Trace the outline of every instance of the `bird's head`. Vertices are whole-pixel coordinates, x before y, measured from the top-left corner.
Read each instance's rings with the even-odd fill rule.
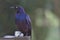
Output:
[[[24,8],[22,6],[18,6],[20,7],[17,7],[17,13],[25,13]]]

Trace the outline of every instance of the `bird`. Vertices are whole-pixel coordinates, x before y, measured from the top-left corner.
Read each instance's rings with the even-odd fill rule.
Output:
[[[22,6],[19,6],[17,9],[17,11],[15,15],[15,23],[19,31],[21,31],[24,35],[25,36],[31,36],[31,19],[29,15],[27,14]]]

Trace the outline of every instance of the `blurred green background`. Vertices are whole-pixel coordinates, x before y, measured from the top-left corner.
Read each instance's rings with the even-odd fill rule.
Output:
[[[0,0],[0,35],[1,37],[7,34],[13,34],[14,32],[17,28],[16,28],[14,20],[15,18],[16,9],[12,8],[9,7],[14,6],[18,6],[19,5],[24,7],[27,14],[28,13],[30,15],[32,22],[32,40],[59,40],[59,27],[60,27],[59,23],[60,21],[59,22],[60,18],[59,12],[60,14],[59,9],[59,5],[57,5],[59,1],[57,0],[53,1],[55,0]]]

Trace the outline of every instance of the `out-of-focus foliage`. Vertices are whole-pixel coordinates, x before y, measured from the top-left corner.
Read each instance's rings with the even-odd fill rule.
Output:
[[[58,30],[59,26],[59,22],[58,17],[54,14],[52,14],[54,13],[49,10],[46,10],[45,13],[47,20],[49,23],[49,31],[47,35],[46,40],[59,40],[59,28]]]
[[[33,33],[34,33],[34,36],[36,38],[36,40],[38,39],[38,40],[59,40],[59,36],[58,35],[59,35],[59,30],[58,27],[59,27],[59,20],[58,17],[51,10],[48,9],[45,9],[45,12],[44,13],[45,13],[45,19],[41,16],[40,18],[39,17],[40,15],[36,15],[35,21],[36,20],[37,23],[35,24],[34,32]],[[39,12],[42,13],[38,10],[38,13],[35,14],[38,14]],[[36,24],[40,24],[40,26]],[[40,21],[37,21],[37,20],[40,20]],[[45,22],[45,25],[43,24]],[[41,17],[43,18],[41,19]],[[40,22],[40,21],[42,21]],[[38,18],[39,18],[39,19]],[[47,22],[47,23],[46,22]],[[36,28],[36,29],[35,28]]]
[[[46,19],[49,21],[50,25],[50,26],[57,27],[59,26],[59,22],[58,18],[54,13],[49,10],[47,10],[45,11]]]

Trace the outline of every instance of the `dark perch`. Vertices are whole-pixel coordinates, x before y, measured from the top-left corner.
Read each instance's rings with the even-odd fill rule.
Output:
[[[27,36],[28,37],[24,37],[14,38],[0,38],[0,40],[31,40],[31,38]]]

